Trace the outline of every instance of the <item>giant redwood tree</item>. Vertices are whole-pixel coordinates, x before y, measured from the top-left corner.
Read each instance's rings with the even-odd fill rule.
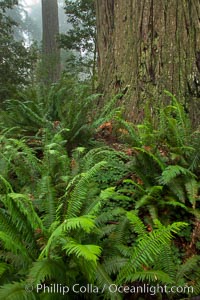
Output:
[[[197,109],[199,105],[200,95],[200,0],[194,0],[96,0],[97,30],[98,61],[99,83],[99,88],[103,90],[106,96],[120,92],[124,93],[123,101],[126,101],[126,105],[129,117],[137,122],[143,117],[143,104],[149,101],[152,106],[156,100],[167,101],[163,94],[164,88],[176,95],[180,100],[185,101],[186,106],[190,100],[189,105],[193,120],[197,120]]]
[[[59,80],[61,67],[60,62],[60,51],[57,40],[59,32],[58,6],[57,0],[42,0],[42,24],[43,32],[42,36],[43,50],[43,55],[42,74],[43,78],[46,83],[53,83]]]

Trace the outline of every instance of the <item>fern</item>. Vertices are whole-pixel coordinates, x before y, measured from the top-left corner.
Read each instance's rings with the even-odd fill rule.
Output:
[[[191,143],[193,147],[193,151],[190,152],[189,161],[189,169],[192,171],[194,171],[198,169],[200,161],[200,156],[199,151],[200,145],[199,130],[196,130],[191,136]]]
[[[158,270],[145,270],[143,271],[138,271],[134,273],[129,275],[126,279],[127,282],[142,281],[147,282],[145,281],[152,283],[156,282],[160,282],[164,284],[171,284],[173,283],[173,279],[166,273],[162,271]]]
[[[95,224],[97,224],[97,226],[101,226],[106,223],[112,219],[117,216],[120,217],[118,216],[123,216],[125,213],[124,209],[119,207],[115,207],[117,208],[112,209],[114,210],[102,212],[96,216],[95,220]]]
[[[79,214],[80,210],[81,210],[82,206],[87,194],[87,187],[90,181],[101,168],[106,165],[106,162],[102,161],[92,167],[87,173],[83,173],[79,181],[75,187],[70,197],[68,204],[67,214],[67,218],[73,217]]]
[[[172,100],[172,104],[174,105],[176,112],[177,110],[176,118],[179,126],[183,129],[183,128],[185,129],[183,133],[186,135],[184,136],[188,136],[188,132],[187,132],[190,127],[189,120],[187,117],[183,107],[178,101],[175,96],[168,91],[165,90],[164,92],[169,96],[170,96]]]
[[[146,191],[143,191],[147,193],[138,200],[135,206],[135,209],[139,209],[139,208],[144,206],[148,204],[152,204],[157,202],[161,197],[161,193],[163,189],[163,187],[161,186],[153,186],[151,187],[146,189]]]
[[[172,251],[172,246],[174,245],[169,244],[168,245],[164,245],[162,250],[156,260],[155,263],[154,267],[165,272],[165,274],[168,274],[173,282],[170,283],[174,283],[177,272],[177,267],[178,263],[175,261],[174,254]]]
[[[190,143],[190,139],[191,127],[189,121],[189,119],[186,114],[182,105],[177,101],[176,97],[166,90],[165,92],[171,99],[171,105],[169,105],[163,109],[161,116],[161,122],[165,127],[164,131],[167,138],[171,146],[176,145],[180,147]]]
[[[131,212],[127,212],[127,217],[130,222],[133,225],[134,229],[134,230],[138,235],[147,236],[146,229],[146,228],[140,218],[138,217],[136,211],[135,213]]]
[[[16,220],[19,216],[17,213],[15,217],[15,212],[17,209],[17,211],[22,213],[24,217],[33,229],[37,228],[41,228],[42,231],[44,228],[41,220],[35,211],[31,201],[26,195],[22,194],[12,193],[8,193],[7,196],[8,196],[8,200],[6,204],[8,210],[12,216],[13,219],[16,218]],[[16,206],[12,206],[15,202]],[[4,203],[5,205],[5,200]]]
[[[0,262],[0,274],[1,278],[2,276],[5,272],[6,271],[10,268],[9,267],[5,262]]]
[[[0,226],[1,234],[1,238],[4,243],[4,247],[8,250],[13,251],[13,253],[22,255],[26,261],[30,261],[30,257],[32,260],[37,251],[36,249],[38,248],[36,242],[33,238],[35,230],[39,227],[42,232],[44,230],[43,225],[40,219],[34,210],[34,209],[30,200],[27,196],[15,193],[9,193],[1,199],[6,209],[1,208],[0,213],[1,217]],[[8,212],[5,211],[7,208]],[[34,251],[31,249],[33,247]]]
[[[53,223],[50,229],[52,229],[53,230],[44,249],[42,251],[39,258],[43,258],[45,256],[50,256],[51,250],[57,246],[57,244],[61,244],[63,239],[66,235],[66,231],[69,234],[70,231],[79,229],[83,232],[90,233],[93,228],[94,230],[95,226],[93,218],[94,217],[88,216],[79,216],[81,217],[70,218],[66,219],[63,223],[59,224],[59,222],[57,222]]]
[[[21,236],[13,235],[11,236],[15,238],[11,238],[9,235],[2,231],[0,231],[0,239],[3,243],[4,247],[4,249],[11,251],[15,254],[22,256],[22,260],[23,258],[24,260],[23,264],[30,263],[32,258],[31,256],[31,252],[28,253],[27,249],[26,248],[22,243],[20,237]]]
[[[199,263],[200,259],[200,257],[196,255],[194,255],[188,259],[181,265],[179,267],[176,274],[176,284],[182,284],[184,277],[186,281],[186,278],[188,277],[188,273],[189,274],[197,268],[197,264]]]
[[[4,284],[0,289],[0,298],[6,300],[14,300],[12,299],[19,300],[37,300],[38,298],[32,291],[32,286],[27,286],[25,282],[15,282],[8,284]],[[29,287],[31,292],[28,291],[28,293],[25,288],[26,286],[28,290],[29,289]]]
[[[117,101],[120,97],[120,95],[116,95],[109,101],[108,101],[100,112],[93,124],[94,129],[95,128],[99,127],[102,123],[106,122],[119,116],[121,112],[121,109],[119,107],[115,107]]]
[[[109,286],[114,283],[113,282],[109,275],[108,275],[106,271],[102,265],[103,264],[97,263],[96,280],[99,287],[100,288],[102,289],[102,293],[104,294],[106,299],[111,300],[119,300],[123,299],[123,296],[118,293],[114,293],[114,295],[111,291],[110,293]]]
[[[192,172],[185,168],[181,166],[177,165],[170,165],[169,167],[168,165],[162,173],[162,175],[159,180],[159,183],[164,185],[167,184],[168,184],[177,177],[181,175],[186,175],[184,176],[193,177],[194,179],[195,175]]]
[[[136,147],[141,147],[141,143],[142,144],[141,138],[137,131],[136,126],[132,123],[126,121],[119,117],[116,118],[116,119],[119,124],[123,126],[125,130],[129,133],[128,140],[130,145]]]
[[[137,151],[135,152],[142,152],[140,153],[144,154],[154,162],[152,163],[154,163],[159,166],[159,168],[163,171],[165,167],[165,164],[157,157],[152,153],[151,152],[146,150],[142,148],[135,147],[133,148]]]
[[[66,277],[66,272],[65,267],[62,260],[54,257],[54,259],[42,258],[44,259],[34,262],[29,272],[27,282],[31,281],[29,282],[36,284],[50,280],[56,280],[56,282],[63,283],[64,285]]]
[[[100,161],[105,160],[109,166],[114,166],[115,160],[119,165],[119,160],[126,161],[128,160],[128,156],[125,153],[112,149],[109,147],[103,146],[105,147],[96,148],[92,149],[86,153],[84,157],[82,158],[83,170],[87,170],[91,168],[94,163],[98,163]]]
[[[55,189],[53,185],[51,176],[44,176],[41,180],[40,182],[41,186],[42,194],[40,195],[40,199],[44,199],[43,205],[42,206],[44,207],[45,213],[43,218],[45,226],[49,227],[55,220],[56,218],[56,193]]]
[[[65,220],[64,223],[64,230],[69,231],[75,229],[81,228],[83,230],[88,233],[90,233],[93,228],[94,230],[95,225],[94,220],[94,216],[89,216],[85,215],[75,218],[70,218]]]
[[[154,262],[163,249],[164,246],[169,244],[169,243],[172,238],[172,233],[176,233],[184,227],[188,224],[181,222],[177,223],[174,223],[165,227],[154,230],[148,234],[144,233],[144,227],[140,224],[136,225],[140,227],[135,229],[140,233],[139,238],[136,246],[133,247],[132,253],[131,257],[129,261],[124,267],[119,274],[117,280],[118,283],[129,281],[131,277],[136,272],[141,270],[141,265],[147,266],[147,267],[154,263]],[[131,222],[140,223],[135,216],[135,213],[129,213],[127,215]]]
[[[185,183],[186,191],[187,191],[187,195],[189,200],[192,205],[192,206],[194,209],[196,205],[196,201],[198,200],[198,193],[200,185],[199,184],[196,179],[192,178],[187,182]]]
[[[101,249],[99,246],[95,245],[88,245],[77,243],[75,240],[71,239],[67,241],[67,244],[63,246],[63,250],[66,250],[67,255],[69,255],[74,254],[77,258],[82,257],[85,259],[85,260],[94,262],[96,266],[97,260],[98,260],[101,253]]]
[[[114,274],[118,274],[118,273],[124,266],[127,262],[127,258],[125,257],[119,256],[119,254],[117,255],[112,255],[104,260],[103,265],[104,268],[107,274],[110,276]]]

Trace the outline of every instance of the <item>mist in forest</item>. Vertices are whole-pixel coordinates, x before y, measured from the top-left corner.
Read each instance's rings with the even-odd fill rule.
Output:
[[[36,40],[40,44],[42,37],[42,15],[41,0],[19,0],[19,5],[14,7],[15,8],[11,10],[7,13],[19,24],[15,31],[15,37],[17,40],[24,39],[26,44],[30,44]],[[65,0],[58,0],[59,21],[60,33],[64,33],[68,30],[70,26],[67,22],[67,18],[64,11]]]

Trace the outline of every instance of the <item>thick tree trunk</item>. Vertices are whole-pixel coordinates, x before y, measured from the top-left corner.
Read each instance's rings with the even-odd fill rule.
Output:
[[[60,50],[58,46],[57,39],[59,32],[58,6],[57,0],[42,0],[42,12],[43,34],[43,71],[42,77],[43,75],[45,83],[53,83],[57,82],[60,77],[61,66],[60,63]]]
[[[197,119],[197,108],[200,98],[200,68],[200,0],[194,0],[96,0],[97,28],[98,65],[99,79],[99,86],[100,90],[104,91],[106,98],[116,93],[122,92],[126,93],[122,99],[126,102],[127,114],[129,118],[137,122],[141,120],[143,116],[144,105],[148,100],[153,107],[155,101],[169,101],[163,94],[164,89],[170,91],[183,101],[190,99],[191,114],[194,121]]]

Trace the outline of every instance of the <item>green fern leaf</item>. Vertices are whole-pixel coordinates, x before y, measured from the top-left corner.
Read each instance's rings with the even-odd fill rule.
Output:
[[[0,232],[0,240],[3,242],[4,246],[5,249],[8,250],[12,251],[15,254],[22,255],[27,261],[31,262],[31,258],[28,253],[25,246],[23,245],[19,239],[20,238],[15,237],[14,241],[10,236],[9,236],[5,233],[1,231]]]
[[[127,212],[127,217],[130,222],[133,226],[134,232],[144,237],[147,235],[146,227],[145,226],[138,216],[137,215],[137,211],[130,211],[132,212]]]
[[[127,282],[141,281],[145,281],[153,283],[154,282],[160,282],[164,284],[171,284],[173,283],[173,279],[166,273],[162,271],[158,270],[146,270],[142,271],[138,271],[134,273],[129,275],[126,279]]]
[[[149,267],[148,266],[153,263],[156,258],[161,252],[164,246],[169,244],[169,243],[172,238],[172,233],[176,233],[188,224],[182,222],[178,222],[167,226],[167,227],[157,229],[151,232],[147,235],[143,235],[139,239],[137,245],[133,247],[133,251],[132,256],[129,263],[122,269],[118,276],[118,283],[126,282],[126,278],[130,276],[134,273],[140,270],[142,265]],[[143,233],[143,228],[142,231]]]
[[[185,188],[186,186],[187,195],[189,200],[192,205],[193,208],[195,208],[196,201],[199,199],[198,193],[199,189],[199,185],[200,186],[198,182],[193,178],[191,178],[187,183],[186,181]]]
[[[165,165],[162,161],[162,160],[157,157],[152,153],[151,152],[146,150],[143,148],[134,147],[133,149],[134,149],[139,152],[143,154],[147,155],[147,157],[148,157],[159,166],[162,171],[165,169]]]
[[[75,229],[81,229],[87,233],[90,233],[93,228],[94,230],[95,225],[94,218],[94,216],[89,216],[86,215],[75,218],[71,218],[67,219],[64,221],[64,225],[63,227],[65,231],[69,231]]]
[[[0,263],[0,276],[2,276],[5,271],[9,269],[9,267],[7,263],[1,262]]]
[[[105,299],[112,300],[122,300],[123,298],[123,296],[118,293],[114,293],[114,294],[110,292],[109,287],[110,286],[114,283],[104,268],[102,264],[98,263],[97,262],[96,277],[97,283],[100,288],[102,289],[102,293],[105,294]]]
[[[32,291],[33,288],[32,285],[28,285],[24,282],[14,282],[10,284],[5,284],[1,287],[0,288],[0,299],[5,300],[37,300],[38,298]],[[28,291],[25,290],[28,289]]]
[[[55,280],[60,283],[65,283],[66,277],[66,270],[62,260],[54,257],[54,259],[49,259],[47,258],[34,262],[29,272],[28,279],[28,281],[34,282],[35,285],[41,282],[45,282],[47,280],[51,279]]]
[[[188,259],[181,265],[180,265],[176,274],[176,283],[177,285],[181,283],[182,285],[182,280],[186,279],[191,272],[191,271],[195,271],[200,260],[200,257],[196,255],[194,255]]]
[[[91,261],[92,261],[96,264],[102,251],[100,247],[95,245],[88,245],[80,244],[74,240],[72,239],[70,239],[64,247],[63,245],[63,250],[66,250],[66,253],[69,255],[74,254],[77,258],[82,257],[86,260]]]
[[[127,262],[128,261],[127,258],[115,255],[114,257],[113,255],[104,260],[103,265],[105,270],[107,274],[111,276],[113,274],[117,274]]]
[[[82,175],[79,181],[76,185],[71,195],[70,199],[68,203],[68,206],[66,218],[76,217],[80,212],[87,195],[88,189],[88,185],[93,178],[99,171],[102,167],[106,165],[106,163],[105,161],[101,161],[93,166],[90,170],[85,173],[81,174]]]
[[[183,175],[194,178],[195,176],[192,172],[185,168],[181,166],[177,165],[170,165],[165,168],[165,169],[162,173],[161,178],[160,176],[159,183],[162,184],[168,184],[177,177],[181,175]]]

